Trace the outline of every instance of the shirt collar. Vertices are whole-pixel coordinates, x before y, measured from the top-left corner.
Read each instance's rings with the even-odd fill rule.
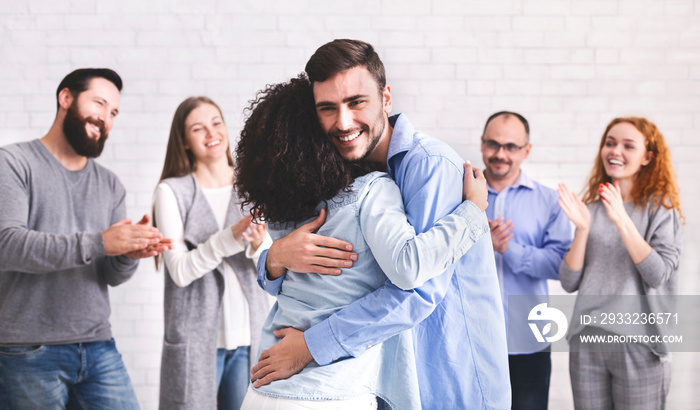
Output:
[[[398,154],[409,150],[413,145],[413,141],[414,129],[412,125],[405,114],[398,113],[400,114],[393,115],[389,117],[389,123],[393,128],[393,130],[390,142],[387,159],[389,159]]]
[[[518,177],[511,186],[506,188],[516,188],[523,187],[532,190],[536,189],[535,188],[533,180],[529,178],[521,167],[520,172]],[[487,188],[490,193],[498,194],[497,193],[487,182]]]

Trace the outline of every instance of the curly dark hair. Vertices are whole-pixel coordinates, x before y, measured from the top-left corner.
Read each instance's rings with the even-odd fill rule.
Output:
[[[250,206],[253,216],[261,215],[265,221],[286,224],[300,222],[315,215],[317,206],[320,202],[329,200],[348,187],[356,177],[372,171],[367,164],[354,164],[343,160],[322,129],[316,116],[312,87],[306,75],[301,74],[289,81],[268,86],[259,92],[246,110],[249,115],[244,124],[236,150],[235,171],[235,186],[242,199],[244,208]]]

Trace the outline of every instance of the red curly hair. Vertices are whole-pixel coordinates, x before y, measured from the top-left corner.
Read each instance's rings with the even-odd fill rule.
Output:
[[[651,162],[641,168],[637,175],[631,194],[633,202],[644,208],[649,200],[653,201],[655,209],[662,205],[668,209],[677,209],[682,222],[683,218],[680,206],[679,192],[675,174],[672,167],[670,153],[663,136],[654,123],[642,117],[624,117],[613,119],[606,128],[601,140],[594,166],[583,194],[583,202],[587,204],[597,201],[599,185],[613,181],[605,172],[601,152],[605,144],[606,138],[611,128],[620,123],[628,123],[632,125],[644,136],[646,150],[653,153]]]

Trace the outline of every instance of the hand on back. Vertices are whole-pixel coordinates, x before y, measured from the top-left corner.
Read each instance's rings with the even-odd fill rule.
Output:
[[[325,220],[326,210],[322,209],[318,217],[312,221],[300,227],[286,236],[273,242],[268,253],[267,261],[268,277],[272,279],[280,278],[286,269],[302,273],[315,273],[337,275],[341,273],[340,268],[347,268],[352,266],[354,260],[357,260],[357,254],[352,252],[352,245],[344,241],[312,233],[322,226]]]
[[[484,212],[488,206],[488,193],[486,185],[486,180],[481,170],[473,167],[468,161],[464,165],[463,196],[463,200],[469,200],[479,207]]]

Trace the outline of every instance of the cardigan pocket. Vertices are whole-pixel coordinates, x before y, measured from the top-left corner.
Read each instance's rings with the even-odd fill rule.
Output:
[[[188,365],[188,343],[171,344],[164,340],[163,347],[163,365],[161,371],[161,385],[162,396],[166,397],[171,401],[177,403],[186,403],[188,396]]]

